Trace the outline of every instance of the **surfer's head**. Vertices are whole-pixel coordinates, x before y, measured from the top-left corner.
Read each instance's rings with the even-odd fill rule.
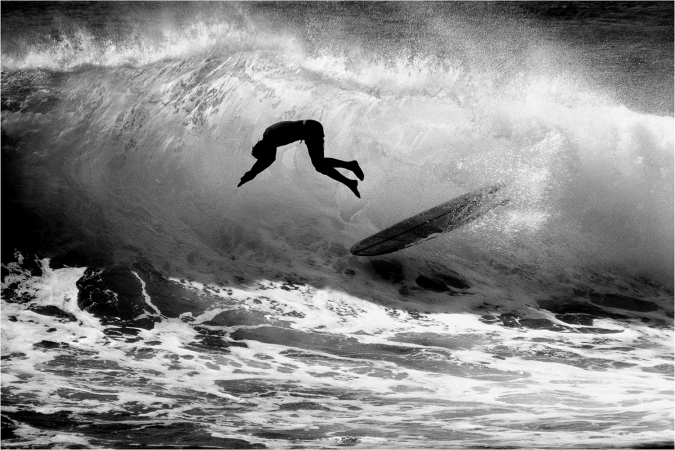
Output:
[[[252,156],[257,159],[262,159],[260,158],[266,157],[264,156],[270,152],[268,151],[270,146],[263,140],[262,140],[260,141],[259,141],[253,146],[252,151]]]

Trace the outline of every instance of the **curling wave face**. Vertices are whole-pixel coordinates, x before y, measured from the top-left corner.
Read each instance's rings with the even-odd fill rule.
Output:
[[[589,61],[570,65],[579,55],[568,46],[552,43],[540,30],[522,21],[487,14],[483,21],[466,24],[467,11],[459,10],[442,20],[403,5],[397,8],[400,16],[422,27],[417,32],[374,39],[367,33],[351,34],[359,15],[330,20],[320,14],[283,23],[283,7],[274,13],[236,4],[189,7],[186,11],[152,9],[134,22],[127,15],[103,29],[61,17],[61,35],[25,46],[3,40],[3,129],[21,156],[23,203],[37,209],[52,233],[56,216],[64,229],[79,229],[83,247],[95,247],[115,262],[142,255],[170,272],[211,271],[213,266],[269,261],[289,266],[322,248],[345,248],[376,230],[477,187],[501,181],[510,185],[512,203],[462,230],[409,251],[402,258],[448,258],[448,263],[536,271],[535,282],[548,285],[554,279],[585,283],[605,272],[645,277],[672,287],[673,260],[673,117],[633,111],[587,78]],[[250,148],[272,122],[307,118],[321,121],[325,128],[327,155],[359,161],[366,174],[361,201],[351,198],[349,191],[312,171],[303,143],[284,147],[273,167],[244,188],[236,189],[237,179],[251,166]],[[327,250],[321,262],[328,265],[340,254]],[[70,250],[78,245],[60,240]]]

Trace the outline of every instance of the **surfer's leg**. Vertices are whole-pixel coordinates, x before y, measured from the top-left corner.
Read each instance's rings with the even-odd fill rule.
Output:
[[[360,194],[358,190],[358,180],[352,180],[339,173],[335,168],[321,162],[312,160],[312,161],[317,172],[321,173],[347,186],[356,196],[360,198]]]
[[[364,178],[364,174],[357,161],[355,160],[349,162],[340,160],[333,158],[324,158],[325,163],[333,167],[342,168],[349,170],[355,174],[362,182]]]
[[[319,172],[324,173],[319,170],[319,167],[341,168],[349,170],[355,174],[361,181],[364,179],[364,174],[357,161],[355,160],[349,162],[333,158],[326,158],[324,155],[324,143],[323,132],[315,134],[313,137],[310,137],[305,140],[312,162]]]
[[[323,166],[325,167],[316,168],[318,172],[323,174],[347,186],[356,196],[360,198],[360,194],[358,190],[358,181],[349,179],[341,174],[334,168],[327,166]]]
[[[356,196],[360,198],[360,194],[358,190],[358,181],[349,179],[341,174],[334,168],[327,166],[315,168],[317,171],[347,186]]]
[[[357,188],[358,184],[358,180],[352,180],[339,173],[334,167],[344,167],[349,164],[349,163],[331,158],[324,158],[323,139],[317,139],[306,140],[307,145],[312,163],[317,172],[321,173],[347,186],[356,196],[360,198],[360,194]]]

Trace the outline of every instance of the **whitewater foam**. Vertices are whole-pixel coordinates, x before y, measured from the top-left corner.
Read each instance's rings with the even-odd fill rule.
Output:
[[[317,430],[349,429],[361,444],[392,441],[389,431],[413,420],[433,446],[450,438],[494,443],[494,429],[500,429],[500,442],[527,443],[539,442],[529,428],[563,423],[553,430],[563,442],[576,443],[594,436],[604,443],[611,440],[660,439],[667,424],[661,415],[650,415],[649,411],[669,411],[672,393],[665,378],[653,369],[666,362],[672,335],[644,324],[597,319],[594,325],[603,327],[610,337],[532,329],[495,327],[476,315],[457,312],[458,305],[435,303],[433,293],[427,306],[437,312],[414,313],[398,306],[388,307],[339,290],[317,288],[309,285],[263,280],[244,286],[226,286],[171,280],[212,299],[207,312],[181,319],[164,319],[151,329],[126,329],[130,335],[118,337],[92,317],[84,327],[80,322],[57,323],[53,318],[28,312],[16,303],[3,303],[3,382],[44,405],[39,414],[58,414],[65,405],[76,414],[103,418],[130,410],[138,411],[131,424],[136,428],[142,420],[179,423],[216,412],[226,418],[207,428],[218,435],[242,438],[241,421],[250,429],[272,430],[282,422],[287,430],[311,424]],[[44,292],[55,286],[76,290],[72,269],[50,269],[45,264],[43,276],[22,276],[20,288]],[[49,433],[22,424],[15,434],[30,442],[61,442]],[[236,339],[247,337],[246,346],[204,347],[196,339],[211,336],[218,342],[223,331]],[[240,314],[245,323],[221,323],[215,318],[227,312]],[[12,320],[21,322],[22,338],[7,335]],[[413,443],[421,437],[415,433],[395,437],[396,442]],[[622,422],[628,417],[640,417],[638,430]],[[38,306],[53,301],[38,294],[34,300]],[[258,434],[258,439],[278,439],[280,434]],[[508,299],[493,303],[493,307],[509,308]],[[85,442],[66,434],[62,442]],[[19,267],[6,267],[17,277]],[[544,316],[556,321],[552,314],[539,310]],[[77,430],[89,433],[86,423]],[[116,418],[117,427],[127,423]],[[90,315],[79,310],[78,318]],[[368,430],[359,430],[367,420]]]

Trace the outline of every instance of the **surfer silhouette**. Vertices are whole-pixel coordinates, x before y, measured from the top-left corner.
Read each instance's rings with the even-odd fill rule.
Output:
[[[299,140],[304,140],[307,147],[312,164],[317,171],[347,186],[360,199],[360,194],[358,190],[358,181],[347,178],[337,171],[336,168],[342,168],[352,171],[362,182],[364,175],[357,161],[348,162],[324,156],[324,136],[323,127],[318,121],[310,120],[299,120],[297,121],[281,121],[270,126],[263,132],[263,139],[257,142],[252,149],[252,154],[257,160],[249,171],[243,175],[237,187],[241,186],[254,178],[272,164],[276,159],[276,153],[277,147],[286,145]]]

